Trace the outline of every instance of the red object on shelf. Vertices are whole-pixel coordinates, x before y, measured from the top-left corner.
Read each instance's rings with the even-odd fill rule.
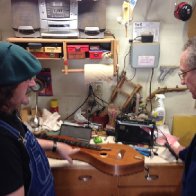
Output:
[[[67,50],[68,54],[70,52],[88,52],[89,50],[89,45],[67,45]]]
[[[57,53],[52,53],[38,52],[31,52],[35,57],[40,58],[59,58],[59,54]]]
[[[67,55],[68,59],[84,59],[85,57],[85,52],[69,52]]]
[[[102,57],[103,51],[89,51],[89,58],[92,59],[101,59]]]

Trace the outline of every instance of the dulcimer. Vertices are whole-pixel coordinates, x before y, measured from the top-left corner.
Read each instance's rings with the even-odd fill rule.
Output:
[[[50,140],[54,140],[58,142],[62,142],[72,146],[76,146],[80,148],[80,151],[70,156],[74,160],[79,160],[87,163],[91,165],[101,171],[107,174],[116,176],[127,175],[128,175],[139,172],[144,170],[144,158],[141,154],[131,147],[127,145],[123,144],[112,143],[102,144],[91,144],[83,142],[74,138],[68,137],[69,136],[50,135],[45,134],[38,136],[38,138]],[[49,158],[62,159],[58,153],[49,151],[46,153]]]

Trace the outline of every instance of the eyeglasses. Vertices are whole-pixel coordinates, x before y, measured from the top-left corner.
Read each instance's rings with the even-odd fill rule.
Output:
[[[196,68],[191,69],[186,71],[182,71],[178,73],[179,76],[181,80],[183,80],[188,72],[190,72],[196,70]]]

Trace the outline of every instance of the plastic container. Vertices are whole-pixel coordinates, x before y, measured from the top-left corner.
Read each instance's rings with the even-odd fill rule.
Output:
[[[161,126],[164,125],[165,121],[165,116],[166,114],[163,100],[165,99],[165,95],[161,94],[157,94],[155,95],[155,99],[157,102],[157,106],[152,112],[152,117],[155,121],[157,126]]]
[[[54,113],[55,112],[59,112],[58,104],[58,100],[56,99],[52,99],[50,102],[50,112]]]

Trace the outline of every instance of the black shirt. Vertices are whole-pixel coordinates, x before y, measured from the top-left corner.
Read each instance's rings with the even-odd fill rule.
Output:
[[[0,195],[5,195],[11,193],[15,191],[19,188],[24,185],[25,189],[25,193],[27,193],[30,182],[30,177],[29,158],[26,150],[22,142],[19,142],[17,139],[10,135],[10,133],[4,128],[0,127],[0,154],[1,158],[0,165]],[[17,116],[16,113],[14,113],[10,115],[4,113],[0,113],[0,119],[6,122],[13,127],[19,131],[22,136],[24,136],[25,132],[24,126]]]

